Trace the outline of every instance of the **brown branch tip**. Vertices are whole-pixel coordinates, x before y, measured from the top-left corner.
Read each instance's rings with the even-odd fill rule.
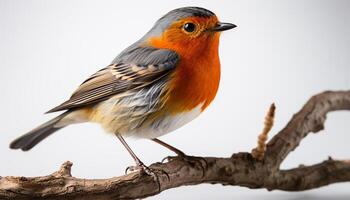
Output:
[[[264,127],[262,133],[258,136],[257,147],[253,149],[251,153],[254,158],[261,161],[264,157],[266,149],[266,142],[268,138],[268,134],[272,128],[274,123],[275,111],[276,108],[274,103],[272,103],[269,108],[267,115],[265,116]]]
[[[71,168],[73,164],[73,163],[69,161],[65,161],[67,162],[63,163],[58,171],[53,173],[52,175],[58,177],[69,177],[73,176],[71,174]]]

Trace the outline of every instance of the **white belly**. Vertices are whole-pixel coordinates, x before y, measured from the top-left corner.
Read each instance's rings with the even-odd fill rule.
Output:
[[[157,121],[150,126],[148,127],[143,127],[132,131],[127,133],[122,133],[123,135],[128,136],[139,138],[145,138],[149,139],[156,138],[173,131],[183,126],[197,117],[201,112],[201,108],[203,104],[201,104],[197,106],[197,107],[190,111],[171,116],[167,116]]]
[[[168,133],[186,124],[198,116],[201,112],[202,103],[190,111],[181,113],[174,115],[163,113],[162,116],[147,123],[144,123],[149,115],[155,112],[161,111],[163,107],[153,105],[157,105],[158,101],[147,98],[148,91],[144,92],[141,91],[122,98],[116,96],[102,102],[95,106],[95,111],[91,116],[89,121],[100,123],[107,133],[118,133],[124,136],[127,136],[139,138],[155,138]]]

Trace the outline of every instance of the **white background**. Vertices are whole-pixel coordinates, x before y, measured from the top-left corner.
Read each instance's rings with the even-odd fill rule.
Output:
[[[74,161],[73,176],[88,178],[107,178],[123,174],[125,167],[133,164],[132,160],[114,136],[105,134],[97,124],[84,124],[68,127],[53,135],[29,152],[13,151],[8,148],[9,143],[15,138],[56,115],[43,115],[42,113],[66,100],[79,84],[91,74],[107,65],[119,52],[142,36],[158,18],[172,9],[184,6],[202,6],[215,12],[222,21],[238,24],[236,29],[223,33],[221,38],[220,53],[222,65],[222,78],[219,92],[214,102],[207,111],[191,123],[161,138],[191,155],[228,157],[234,152],[251,150],[255,146],[257,134],[261,131],[264,115],[270,103],[275,102],[277,106],[276,123],[271,134],[280,130],[312,95],[325,90],[339,90],[350,89],[350,1],[323,0],[257,1],[149,1],[90,1],[82,0],[58,1],[0,0],[0,89],[1,93],[0,138],[0,175],[32,176],[45,175],[55,171],[66,160]],[[217,185],[204,185],[185,187],[170,190],[148,199],[284,199],[288,200],[307,199],[336,199],[343,200],[350,198],[349,183],[341,183],[301,193],[275,192]],[[329,155],[339,159],[350,158],[349,150],[350,128],[350,112],[338,112],[329,114],[323,133],[309,135],[283,164],[283,168],[294,167],[301,163],[312,164],[322,161]],[[158,161],[171,153],[160,146],[147,140],[128,140],[135,151],[147,164]]]

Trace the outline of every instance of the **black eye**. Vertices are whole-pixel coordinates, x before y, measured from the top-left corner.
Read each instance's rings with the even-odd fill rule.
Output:
[[[195,31],[196,27],[197,26],[193,23],[186,23],[183,27],[185,31],[190,33]]]

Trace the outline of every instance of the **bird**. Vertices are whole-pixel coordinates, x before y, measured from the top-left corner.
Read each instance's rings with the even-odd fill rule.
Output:
[[[217,16],[210,10],[199,7],[182,7],[173,10],[161,17],[145,35],[124,50],[106,67],[98,71],[87,79],[76,89],[68,100],[48,111],[47,113],[59,112],[63,113],[14,140],[10,145],[10,149],[19,149],[27,151],[58,130],[73,124],[88,122],[100,124],[105,131],[116,136],[135,161],[134,169],[148,169],[145,165],[133,151],[124,138],[131,137],[149,139],[167,148],[181,157],[187,156],[182,151],[162,141],[158,137],[173,131],[191,121],[204,111],[214,99],[218,90],[220,79],[219,41],[221,32],[235,28],[236,24],[220,22]]]

